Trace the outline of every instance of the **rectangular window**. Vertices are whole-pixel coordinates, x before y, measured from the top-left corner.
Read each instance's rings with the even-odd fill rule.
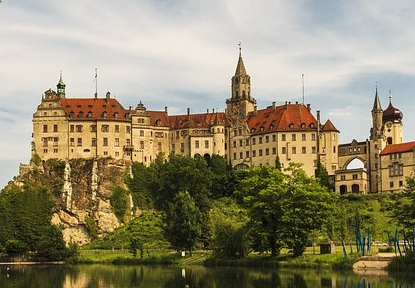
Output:
[[[312,133],[314,134],[311,134],[311,140],[314,141],[316,140],[316,134]]]
[[[131,127],[130,126],[126,126],[126,133],[130,133],[131,129]]]
[[[249,146],[249,139],[250,138],[246,139],[246,144],[244,145]]]
[[[292,140],[292,141],[296,141],[296,134],[292,134],[292,138],[291,136]]]
[[[266,148],[265,151],[265,155],[269,155],[269,148]]]
[[[103,138],[103,146],[108,146],[108,138]]]
[[[302,154],[306,154],[306,147],[302,147]]]
[[[240,152],[239,154],[239,158],[242,159],[243,159],[243,152]]]
[[[109,126],[107,125],[102,125],[101,130],[103,132],[109,132]]]
[[[346,180],[346,176],[345,175],[341,175],[341,181],[345,181]]]
[[[70,125],[70,132],[74,133],[73,132],[75,131],[75,126],[74,125]]]
[[[199,148],[199,144],[200,146],[199,141],[200,140],[196,140],[195,143],[195,148]]]
[[[273,147],[272,150],[272,154],[275,155],[276,153],[276,147]]]
[[[140,137],[144,137],[144,130],[141,130],[139,131],[140,135],[139,133]]]
[[[286,134],[282,134],[281,136],[281,140],[284,141],[286,141]]]
[[[239,146],[242,147],[243,145],[243,140],[241,138],[239,141]]]
[[[140,141],[140,147],[139,145],[140,149],[144,149],[144,141]]]
[[[282,154],[286,154],[287,152],[286,151],[286,147],[282,147],[282,151],[281,152]]]
[[[263,152],[262,154],[262,149],[259,149],[259,156],[262,156]]]
[[[103,154],[104,156],[108,156],[108,151],[104,151]]]
[[[403,181],[401,179],[399,182],[399,187],[402,187],[403,185]]]
[[[302,141],[306,141],[306,134],[303,133],[302,136]]]
[[[358,175],[357,174],[353,174],[352,177],[353,180],[357,180],[358,179]]]
[[[246,158],[249,158],[249,151],[246,151],[245,154],[246,154]]]
[[[236,160],[237,158],[236,157],[236,153],[233,153],[233,159]]]
[[[43,125],[43,133],[47,133],[48,131],[48,126],[47,125]]]
[[[82,132],[83,130],[83,125],[76,125],[76,132]]]
[[[130,139],[126,139],[126,146],[131,146],[131,140]]]
[[[314,145],[312,148],[312,154],[316,154],[316,148]]]
[[[119,133],[119,125],[115,125],[115,131],[113,132],[118,133]]]
[[[209,148],[209,141],[207,140],[205,140],[205,148]]]
[[[181,148],[180,147],[181,152],[184,152],[185,148],[184,143],[182,143],[180,144]]]
[[[54,137],[53,140],[53,146],[56,146],[54,147],[58,146],[58,137]]]
[[[96,138],[92,138],[91,141],[91,145],[92,147],[96,147],[97,145],[97,143]]]
[[[97,130],[97,126],[95,125],[90,125],[90,132],[96,132]]]
[[[392,180],[390,183],[390,188],[393,188],[394,186],[394,184]]]
[[[48,145],[48,138],[46,137],[44,138],[43,139],[43,147],[47,147]]]
[[[292,147],[292,154],[296,154],[296,147]]]
[[[75,143],[74,138],[70,138],[70,146],[75,146]]]
[[[233,141],[233,148],[236,148],[236,141]]]
[[[59,125],[55,124],[53,126],[53,132],[58,132],[58,126]]]
[[[269,138],[268,134],[265,138],[265,142],[268,143],[269,143]]]
[[[58,149],[54,149],[53,152],[54,153],[58,153]]]
[[[256,150],[253,150],[252,153],[252,157],[256,157]]]
[[[114,146],[117,147],[119,147],[119,138],[115,138]]]
[[[117,150],[115,153],[115,157],[119,157],[119,152]]]
[[[261,143],[262,145],[262,137],[260,136],[258,140],[260,141],[258,141],[260,145]]]
[[[256,138],[252,138],[252,145],[256,145]]]
[[[82,138],[77,138],[77,144],[78,148],[80,146],[82,146]]]
[[[275,142],[276,142],[276,136],[274,133],[272,136],[272,141]]]

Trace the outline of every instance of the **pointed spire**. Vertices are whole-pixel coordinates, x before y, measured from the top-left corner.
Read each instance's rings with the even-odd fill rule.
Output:
[[[376,90],[374,103],[373,107],[372,112],[377,111],[382,111],[382,110],[379,97],[378,93],[377,84],[376,86]]]
[[[65,98],[65,89],[66,85],[63,81],[62,76],[62,72],[60,72],[60,77],[59,81],[57,85],[57,93],[60,99],[61,98]]]
[[[391,90],[389,90],[389,97],[388,95],[389,99],[389,105],[391,105],[392,104],[391,99],[392,101],[392,97]]]
[[[246,75],[247,75],[246,71],[242,57],[241,50],[241,43],[238,44],[239,48],[239,57],[235,73],[235,76]]]

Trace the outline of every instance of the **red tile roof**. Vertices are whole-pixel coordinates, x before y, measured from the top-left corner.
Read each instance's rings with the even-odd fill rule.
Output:
[[[329,131],[340,132],[329,119],[326,122],[321,128],[323,131]]]
[[[101,119],[123,121],[129,121],[126,117],[127,112],[123,107],[116,99],[112,98],[74,98],[70,99],[65,98],[59,100],[67,117],[72,117],[72,120],[99,120]]]
[[[251,112],[248,116],[248,126],[252,134],[268,133],[274,131],[295,131],[316,130],[317,122],[315,118],[308,107],[303,104],[287,104],[279,106],[271,106],[256,112]]]
[[[217,124],[221,124],[226,126],[224,127],[229,127],[231,122],[229,118],[227,117],[225,113],[221,112],[215,113],[207,113],[183,115],[175,115],[169,116],[170,128],[174,129],[201,128],[208,128],[212,125]]]
[[[390,144],[386,146],[380,154],[381,155],[385,155],[397,153],[410,152],[414,150],[415,150],[415,141],[413,141],[411,142],[402,143],[398,144]]]

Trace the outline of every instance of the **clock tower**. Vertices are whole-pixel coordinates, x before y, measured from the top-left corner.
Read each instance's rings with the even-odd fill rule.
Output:
[[[256,100],[251,97],[251,89],[250,76],[247,74],[241,54],[241,48],[239,48],[239,57],[235,73],[231,80],[231,98],[226,100],[227,109],[226,113],[234,119],[245,119],[249,113],[255,110],[256,106]]]

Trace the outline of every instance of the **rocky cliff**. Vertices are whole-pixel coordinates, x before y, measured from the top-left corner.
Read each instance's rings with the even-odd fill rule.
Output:
[[[95,237],[101,237],[119,227],[121,223],[114,213],[110,203],[111,191],[115,185],[124,186],[123,178],[126,176],[129,170],[129,165],[123,161],[105,158],[101,159],[75,159],[67,161],[60,161],[52,159],[45,162],[40,162],[36,164],[32,162],[28,165],[21,165],[20,170],[20,175],[15,178],[12,184],[21,186],[26,185],[36,185],[40,184],[50,188],[56,204],[53,212],[52,223],[63,227],[63,232],[64,238],[67,243],[75,243],[80,245],[88,243]]]

